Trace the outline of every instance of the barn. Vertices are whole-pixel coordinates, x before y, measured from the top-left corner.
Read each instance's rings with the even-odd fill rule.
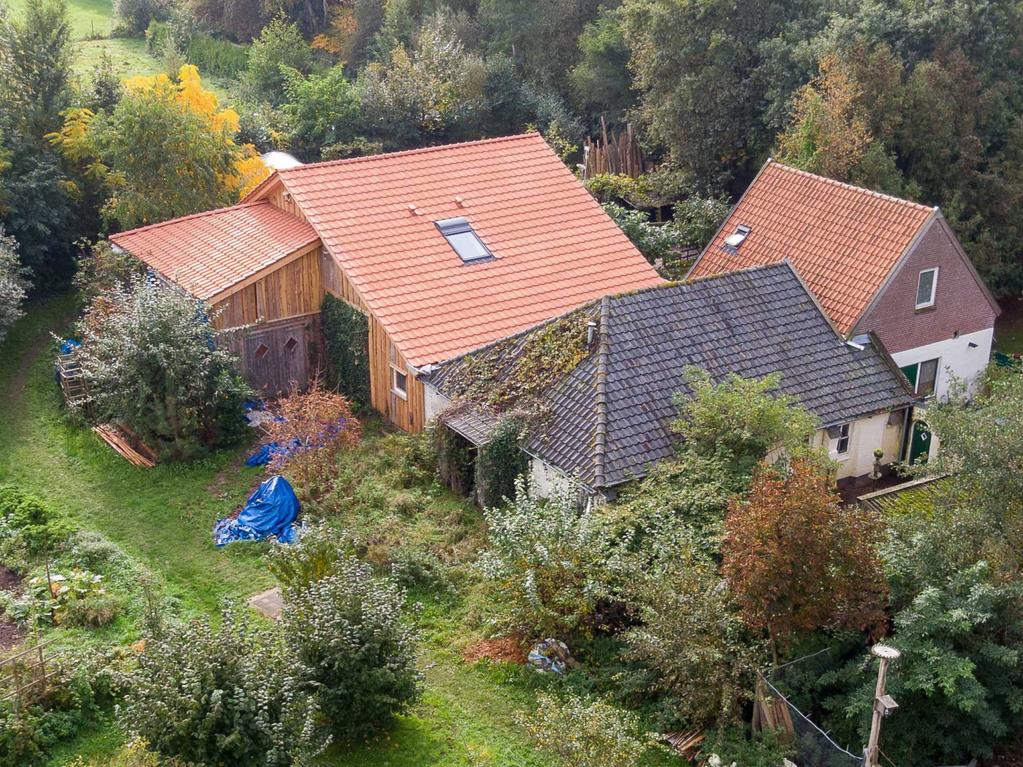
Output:
[[[224,329],[239,328],[232,341],[249,382],[271,395],[310,377],[325,360],[320,315],[325,296],[331,294],[362,319],[366,334],[349,349],[334,352],[366,360],[370,404],[398,427],[418,433],[435,413],[419,378],[433,366],[519,332],[607,294],[650,287],[663,281],[538,134],[528,134],[277,169],[239,204],[113,235],[111,242],[212,306],[215,325]]]

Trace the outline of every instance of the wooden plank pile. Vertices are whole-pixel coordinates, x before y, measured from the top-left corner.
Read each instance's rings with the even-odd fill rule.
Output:
[[[617,174],[635,177],[642,176],[646,169],[641,146],[632,126],[628,124],[624,130],[617,133],[609,131],[601,117],[601,135],[594,140],[587,137],[584,142],[583,179],[589,179],[602,174]]]
[[[757,674],[752,725],[754,731],[772,730],[778,733],[780,741],[784,743],[791,742],[795,734],[795,730],[791,714],[787,702],[782,698],[774,695],[769,692],[762,676]]]
[[[679,754],[684,758],[690,761],[694,760],[698,754],[704,738],[703,732],[698,729],[684,732],[673,732],[665,733],[661,738]]]
[[[119,454],[135,466],[151,468],[157,463],[155,453],[141,442],[135,435],[125,428],[119,428],[111,424],[102,424],[93,427],[93,431]]]

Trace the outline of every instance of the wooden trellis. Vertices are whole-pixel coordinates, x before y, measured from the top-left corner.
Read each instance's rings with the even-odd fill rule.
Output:
[[[54,640],[47,640],[0,661],[0,693],[3,700],[12,700],[16,711],[32,703],[45,694],[48,680],[54,675],[55,671],[47,668],[47,659],[43,649]]]

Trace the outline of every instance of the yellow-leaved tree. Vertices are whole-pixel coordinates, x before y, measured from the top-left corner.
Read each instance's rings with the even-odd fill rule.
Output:
[[[252,145],[236,143],[239,126],[238,114],[231,108],[221,109],[216,94],[204,89],[196,66],[184,65],[175,80],[163,74],[128,78],[122,98],[109,113],[80,109],[68,110],[62,130],[49,136],[67,159],[79,168],[80,184],[100,184],[104,193],[103,215],[109,224],[127,229],[234,203],[270,173]]]

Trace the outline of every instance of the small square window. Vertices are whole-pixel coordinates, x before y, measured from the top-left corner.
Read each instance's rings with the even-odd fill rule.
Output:
[[[915,309],[929,308],[935,304],[936,286],[938,275],[938,268],[924,270],[919,273]]]
[[[269,347],[264,344],[260,344],[255,350],[254,355],[257,360],[262,360],[267,356],[270,351]]]
[[[288,341],[284,344],[285,348],[289,353],[294,351],[298,344],[297,340],[293,337],[289,337]]]
[[[392,367],[392,392],[403,398],[407,398],[407,373],[395,367]]]
[[[919,363],[916,385],[916,393],[920,395],[927,396],[934,393],[936,386],[936,381],[939,363],[939,359],[934,359]]]

